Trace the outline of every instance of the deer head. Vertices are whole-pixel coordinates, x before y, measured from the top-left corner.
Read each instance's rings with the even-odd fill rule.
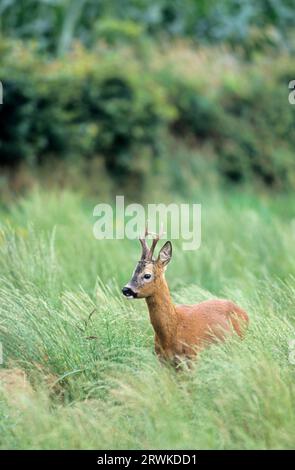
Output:
[[[123,287],[122,292],[128,299],[141,298],[146,298],[153,295],[161,279],[164,275],[164,271],[172,256],[172,245],[170,241],[168,241],[164,244],[159,253],[157,259],[153,258],[155,248],[163,232],[162,228],[159,234],[153,234],[149,232],[147,226],[146,227],[144,237],[139,238],[142,248],[142,253],[141,258],[137,264],[131,279],[127,285]],[[154,235],[150,249],[145,238],[149,235]]]

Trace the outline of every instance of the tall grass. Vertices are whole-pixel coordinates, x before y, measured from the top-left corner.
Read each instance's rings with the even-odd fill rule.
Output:
[[[197,252],[182,252],[180,243],[176,241],[173,259],[166,273],[175,302],[193,303],[215,296],[228,296],[249,311],[250,328],[243,343],[236,339],[212,347],[201,353],[193,370],[176,372],[158,362],[153,352],[153,334],[144,301],[127,302],[120,294],[120,287],[128,280],[139,254],[138,243],[130,241],[96,241],[92,234],[92,210],[95,202],[70,192],[51,192],[39,191],[2,210],[0,245],[0,340],[3,344],[4,364],[0,368],[0,448],[196,448],[232,449],[273,448],[293,448],[295,420],[295,366],[290,361],[289,341],[295,339],[294,310],[295,282],[295,229],[293,216],[294,196],[281,196],[275,200],[245,192],[199,194],[194,202],[203,203],[202,246]],[[25,388],[16,378],[19,369],[25,372],[28,382]],[[4,378],[9,372],[10,382]]]

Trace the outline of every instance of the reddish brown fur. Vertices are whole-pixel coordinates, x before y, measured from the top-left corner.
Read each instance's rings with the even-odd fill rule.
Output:
[[[169,290],[164,274],[165,268],[171,258],[172,250],[171,242],[167,242],[161,250],[157,261],[149,260],[145,262],[140,262],[128,286],[137,297],[146,299],[151,322],[155,332],[155,350],[159,357],[176,362],[182,358],[193,358],[199,350],[218,340],[223,340],[228,336],[236,333],[242,338],[249,320],[247,313],[231,301],[220,299],[206,301],[193,305],[173,305]],[[152,280],[145,283],[143,276],[147,273],[152,273]]]
[[[154,294],[146,298],[152,325],[155,332],[155,349],[158,355],[164,358],[172,360],[185,357],[191,358],[201,349],[218,340],[224,340],[227,335],[231,335],[234,331],[242,338],[245,325],[248,323],[248,314],[231,301],[219,299],[213,300],[209,300],[193,305],[174,305],[171,299],[168,286],[164,277],[160,275],[157,279]]]

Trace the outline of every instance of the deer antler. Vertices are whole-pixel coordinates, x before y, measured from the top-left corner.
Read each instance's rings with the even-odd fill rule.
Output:
[[[152,245],[149,252],[149,258],[152,259],[155,248],[158,242],[164,233],[163,227],[163,223],[161,223],[160,230],[158,234],[154,234],[153,233],[154,237],[152,241]]]
[[[149,248],[146,241],[146,238],[148,234],[148,223],[147,221],[145,228],[145,232],[143,237],[139,237],[139,240],[141,244],[142,248],[142,253],[141,260],[147,259],[148,257],[149,252]]]
[[[144,260],[152,260],[153,254],[156,246],[159,240],[165,232],[163,230],[163,223],[161,223],[160,230],[161,231],[157,234],[158,233],[149,232],[148,229],[148,221],[146,224],[144,237],[140,237],[139,239],[142,246],[142,255],[141,259]],[[149,250],[148,244],[147,246],[146,237],[149,235],[153,235],[154,239],[153,237],[151,248]]]

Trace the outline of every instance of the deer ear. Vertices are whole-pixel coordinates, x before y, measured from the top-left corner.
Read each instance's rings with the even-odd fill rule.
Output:
[[[167,241],[163,246],[160,251],[158,256],[157,261],[158,262],[165,266],[168,264],[172,256],[172,245],[170,241]]]

